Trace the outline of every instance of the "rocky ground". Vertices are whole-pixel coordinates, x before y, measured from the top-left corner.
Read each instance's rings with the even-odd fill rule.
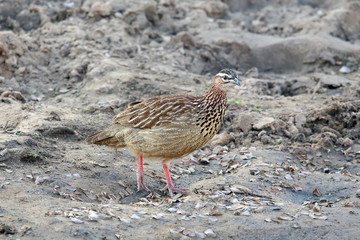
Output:
[[[117,1],[86,0],[60,1],[4,0],[0,4],[0,239],[276,239],[357,239],[360,233],[359,215],[360,211],[360,71],[360,2],[348,0],[283,0],[207,1],[147,0]],[[200,95],[207,89],[214,73],[225,67],[236,69],[243,85],[230,91],[228,109],[221,130],[209,144],[185,158],[172,162],[171,171],[177,187],[189,187],[189,193],[171,198],[160,190],[166,181],[160,163],[152,162],[145,165],[146,184],[157,193],[136,192],[136,162],[126,149],[115,150],[100,146],[86,145],[85,137],[109,125],[113,116],[124,109],[131,102],[165,94],[185,94]]]

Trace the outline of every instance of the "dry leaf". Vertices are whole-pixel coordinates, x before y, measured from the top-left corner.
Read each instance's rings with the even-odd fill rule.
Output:
[[[292,217],[288,216],[280,216],[276,219],[286,221],[291,221],[294,219]]]
[[[346,204],[345,202],[343,206],[346,207],[354,207],[354,203],[352,202],[346,202]]]
[[[321,195],[318,189],[316,188],[313,192],[314,195],[318,197],[322,196]]]
[[[296,191],[302,191],[302,189],[299,185],[295,184],[291,187]]]

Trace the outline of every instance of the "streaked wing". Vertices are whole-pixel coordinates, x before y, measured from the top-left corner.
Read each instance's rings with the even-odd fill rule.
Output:
[[[170,124],[176,125],[177,124],[187,125],[187,123],[196,123],[196,120],[201,109],[202,99],[201,97],[197,97],[180,95],[174,96],[166,96],[156,97],[140,102],[136,102],[136,104],[130,104],[128,108],[123,112],[118,114],[113,120],[113,122],[124,126],[143,129]]]

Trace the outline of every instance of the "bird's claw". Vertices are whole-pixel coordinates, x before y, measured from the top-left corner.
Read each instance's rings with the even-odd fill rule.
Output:
[[[172,186],[169,187],[167,184],[163,189],[160,190],[163,191],[168,190],[171,197],[173,197],[173,192],[180,193],[184,193],[188,192],[188,189],[186,188],[176,188]]]

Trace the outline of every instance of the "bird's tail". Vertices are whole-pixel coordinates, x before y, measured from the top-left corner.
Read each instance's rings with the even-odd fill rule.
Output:
[[[119,148],[126,147],[125,143],[122,137],[119,137],[117,133],[119,132],[118,126],[112,126],[102,131],[96,133],[86,138],[86,142],[90,144],[102,145],[106,145],[110,147]]]

